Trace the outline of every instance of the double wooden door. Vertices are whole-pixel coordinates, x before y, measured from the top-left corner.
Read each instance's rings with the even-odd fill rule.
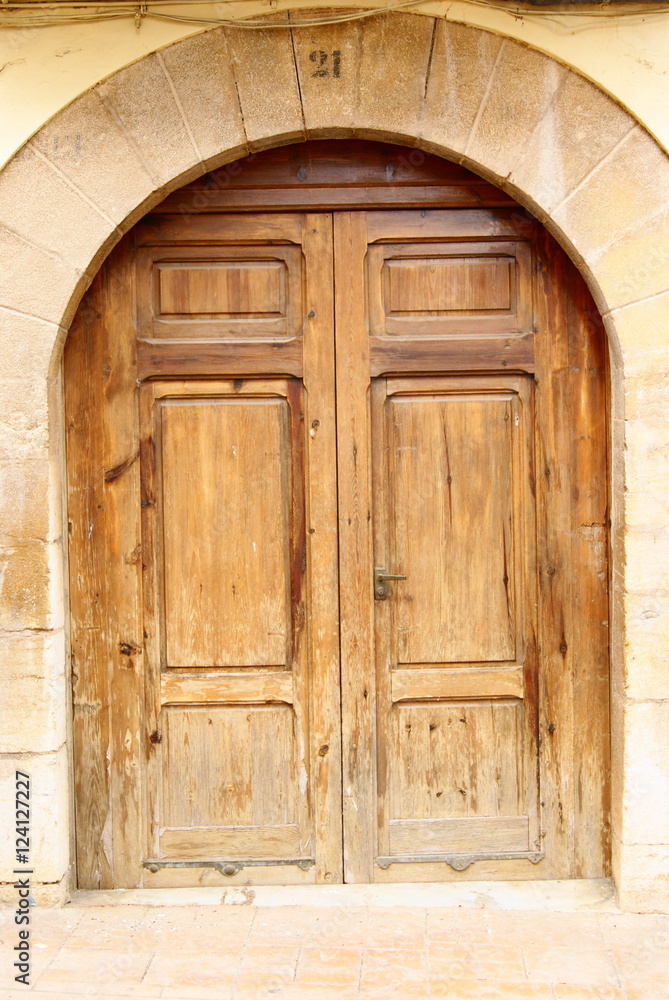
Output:
[[[506,209],[154,215],[135,228],[104,265],[75,321],[65,352],[79,885],[88,887],[561,877],[605,874],[607,862],[606,454],[603,345],[580,279],[550,240],[524,213]]]

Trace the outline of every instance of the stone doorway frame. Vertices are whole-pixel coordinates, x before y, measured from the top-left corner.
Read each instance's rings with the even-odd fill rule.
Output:
[[[387,13],[369,19],[317,28],[211,29],[147,56],[82,95],[45,125],[8,164],[0,176],[0,326],[4,351],[2,376],[4,537],[0,627],[4,700],[0,749],[3,782],[9,785],[18,762],[32,773],[35,789],[34,864],[38,902],[66,898],[71,867],[67,641],[63,532],[63,439],[60,362],[67,329],[85,289],[110,249],[153,205],[194,177],[258,150],[312,138],[367,138],[409,146],[457,161],[502,188],[546,225],[584,274],[607,329],[611,366],[613,866],[621,904],[624,909],[669,910],[669,819],[657,800],[669,801],[669,686],[662,645],[669,619],[669,545],[665,523],[669,486],[666,368],[669,354],[669,157],[631,116],[589,81],[534,49],[493,33],[424,15]],[[320,73],[311,53],[337,54],[337,72]]]

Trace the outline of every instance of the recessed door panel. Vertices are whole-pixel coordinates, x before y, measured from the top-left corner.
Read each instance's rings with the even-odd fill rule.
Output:
[[[292,478],[304,472],[293,467],[287,400],[279,397],[259,398],[240,394],[201,399],[166,399],[158,402],[160,458],[164,623],[164,665],[173,667],[246,666],[285,666],[290,638],[290,590]]]
[[[520,416],[515,395],[502,390],[486,394],[475,382],[470,391],[435,392],[415,381],[415,390],[389,396],[385,404],[386,447],[388,456],[388,565],[407,576],[407,583],[398,584],[395,623],[398,665],[463,662],[511,661],[515,657],[517,632],[515,588],[519,583],[515,560],[520,505],[518,469],[514,477],[515,442]]]

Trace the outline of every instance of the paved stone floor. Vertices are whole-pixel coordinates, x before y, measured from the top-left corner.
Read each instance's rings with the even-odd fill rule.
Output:
[[[595,1000],[669,1000],[669,916],[619,914],[614,907],[564,912],[490,908],[490,903],[460,906],[342,905],[253,905],[239,893],[237,905],[220,905],[214,905],[68,905],[61,909],[32,909],[32,968],[30,988],[14,984],[10,957],[18,934],[11,910],[0,911],[3,966],[0,982],[0,1000],[31,996],[45,1000],[79,1000],[86,995],[113,998],[169,998],[187,1000],[380,1000],[384,998],[440,998],[444,1000]]]

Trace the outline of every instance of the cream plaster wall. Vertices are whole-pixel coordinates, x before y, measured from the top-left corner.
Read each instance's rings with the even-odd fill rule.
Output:
[[[648,12],[626,16],[614,14],[586,16],[551,12],[515,14],[461,0],[428,2],[415,4],[415,11],[469,24],[519,40],[547,54],[587,77],[629,110],[669,151],[669,13]],[[0,164],[4,163],[46,121],[82,93],[122,67],[180,39],[203,30],[198,26],[146,18],[138,31],[132,18],[110,22],[0,31],[0,106],[3,110],[0,137]],[[270,11],[321,9],[327,17],[327,7],[360,7],[360,0],[247,0],[241,1],[198,5],[197,16],[235,19],[264,15]],[[384,8],[385,0],[370,0],[366,6]],[[0,26],[12,20],[0,10]]]
[[[119,71],[56,115],[0,172],[0,526],[0,782],[4,795],[17,760],[34,774],[40,797],[34,832],[42,902],[64,897],[69,873],[67,719],[61,482],[63,465],[59,378],[60,352],[74,309],[108,249],[150,206],[195,175],[256,149],[310,137],[356,134],[418,145],[457,160],[503,187],[544,221],[582,269],[603,315],[611,344],[614,533],[613,634],[614,865],[621,901],[628,909],[669,911],[669,826],[660,802],[669,800],[669,671],[665,662],[669,635],[669,418],[669,158],[648,133],[602,91],[536,50],[475,28],[399,13],[311,32],[216,30],[180,41]],[[334,89],[313,78],[308,56],[314,41],[341,50],[351,70]],[[0,883],[12,872],[11,853],[0,858]],[[11,846],[3,837],[0,854]]]

